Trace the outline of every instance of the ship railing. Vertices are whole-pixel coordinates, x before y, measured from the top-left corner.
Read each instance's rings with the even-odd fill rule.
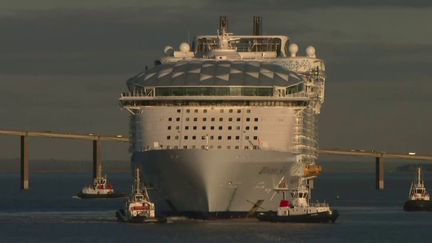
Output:
[[[329,207],[329,204],[325,202],[321,202],[315,201],[317,202],[313,202],[309,204],[310,206],[317,207]]]

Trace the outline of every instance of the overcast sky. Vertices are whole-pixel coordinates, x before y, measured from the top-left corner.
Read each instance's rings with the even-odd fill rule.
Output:
[[[0,129],[47,130],[110,134],[128,134],[128,114],[119,108],[117,100],[120,93],[126,89],[125,80],[139,72],[161,55],[164,46],[171,45],[177,47],[180,42],[199,34],[214,34],[218,24],[218,16],[227,14],[232,32],[246,34],[252,31],[252,15],[263,16],[264,34],[286,34],[304,50],[309,44],[316,47],[318,56],[326,61],[328,74],[326,96],[319,124],[320,146],[412,152],[432,154],[432,27],[432,5],[427,1],[337,1],[281,1],[244,0],[240,1],[222,0],[207,1],[191,0],[184,1],[98,0],[76,0],[72,1],[42,0],[33,1],[2,0],[0,6]],[[91,159],[91,145],[85,142],[31,139],[31,158],[77,159],[82,160]],[[15,158],[19,156],[18,137],[0,137],[0,158]],[[128,159],[127,145],[104,145],[104,159]]]

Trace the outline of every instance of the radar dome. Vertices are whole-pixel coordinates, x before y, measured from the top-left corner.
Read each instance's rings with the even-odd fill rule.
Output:
[[[289,45],[289,50],[291,57],[296,57],[297,53],[299,49],[299,46],[296,44],[294,43]]]
[[[182,52],[189,52],[190,50],[190,45],[188,43],[184,42],[179,45],[179,50]]]
[[[316,56],[316,49],[312,46],[308,46],[306,49],[306,53],[308,57],[315,58]]]
[[[163,49],[165,50],[163,51],[165,55],[169,56],[173,56],[174,52],[174,51],[173,47],[169,46],[167,46]]]

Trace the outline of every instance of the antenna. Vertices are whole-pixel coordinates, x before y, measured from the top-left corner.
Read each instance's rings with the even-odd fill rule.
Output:
[[[262,35],[262,17],[260,16],[253,16],[253,35]]]

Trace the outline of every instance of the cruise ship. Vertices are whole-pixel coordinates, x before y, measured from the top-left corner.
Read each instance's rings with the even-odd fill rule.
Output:
[[[221,16],[216,34],[197,36],[192,43],[181,43],[177,51],[169,46],[165,47],[162,57],[137,75],[127,80],[127,92],[122,93],[119,99],[120,105],[130,113],[129,129],[131,160],[132,166],[142,168],[144,181],[150,189],[150,196],[162,213],[204,218],[245,216],[257,211],[266,211],[277,207],[279,200],[273,200],[274,190],[282,180],[294,186],[305,173],[305,168],[315,164],[317,157],[317,119],[324,99],[325,77],[325,62],[318,58],[314,47],[308,46],[300,56],[299,46],[286,35],[262,35],[262,17],[253,17],[251,35],[237,35],[229,32],[227,17]]]

